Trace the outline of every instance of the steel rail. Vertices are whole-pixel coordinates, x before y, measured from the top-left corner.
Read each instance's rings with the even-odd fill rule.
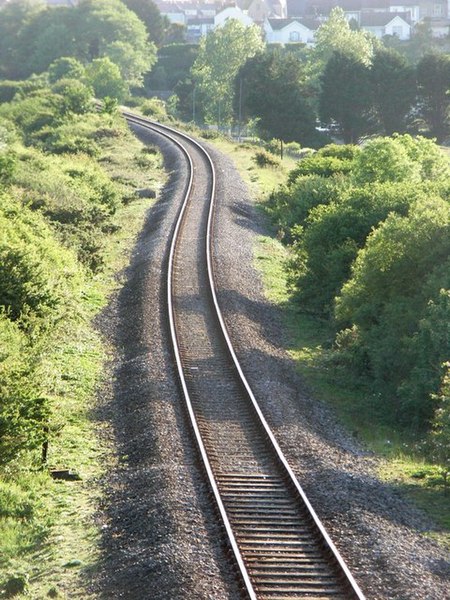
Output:
[[[166,125],[159,124],[124,110],[123,115],[129,122],[157,132],[170,140],[180,148],[186,158],[190,172],[188,185],[174,230],[169,255],[169,266],[167,282],[169,322],[178,374],[196,439],[209,481],[247,593],[252,600],[257,600],[257,596],[240,550],[214,475],[200,431],[184,374],[174,319],[174,309],[172,299],[172,275],[177,239],[186,210],[193,184],[193,162],[186,147],[174,136],[180,137],[196,147],[205,158],[211,173],[212,181],[210,203],[207,224],[206,245],[207,270],[211,296],[215,311],[229,354],[261,425],[273,449],[289,480],[307,511],[333,559],[344,575],[353,599],[366,600],[362,592],[312,506],[285,457],[259,406],[235,353],[218,301],[216,290],[212,252],[212,235],[215,206],[215,197],[216,181],[214,163],[208,151],[196,140],[190,136]]]

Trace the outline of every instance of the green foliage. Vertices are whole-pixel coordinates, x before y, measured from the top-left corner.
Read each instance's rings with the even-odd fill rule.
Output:
[[[82,63],[74,57],[61,57],[51,63],[48,69],[49,82],[53,84],[62,79],[71,79],[81,81],[85,75],[85,69]]]
[[[414,69],[408,65],[406,59],[393,49],[383,48],[378,48],[373,57],[370,72],[370,79],[373,102],[377,117],[382,126],[385,134],[390,135],[396,132],[401,133],[406,130],[408,118],[414,104],[416,91]]]
[[[46,86],[45,78],[41,77],[32,77],[25,81],[10,81],[6,80],[0,81],[0,103],[12,101],[16,95],[22,98],[31,93]]]
[[[86,78],[88,82],[92,87],[97,98],[103,99],[107,97],[116,99],[120,102],[123,101],[128,92],[127,86],[122,77],[118,66],[107,57],[92,60],[86,69]]]
[[[329,313],[332,309],[333,299],[350,276],[352,264],[359,250],[363,247],[370,232],[382,222],[392,213],[406,214],[411,203],[421,194],[415,185],[397,185],[377,183],[360,188],[351,188],[340,194],[335,194],[333,201],[327,204],[321,204],[311,209],[305,222],[303,234],[297,241],[295,247],[295,258],[291,263],[291,280],[294,284],[299,302],[310,310]]]
[[[89,112],[93,109],[93,101],[92,103],[93,90],[80,81],[73,79],[63,78],[65,79],[59,79],[51,88],[54,94],[59,94],[63,99],[61,106],[61,110],[63,114],[71,113],[82,114]]]
[[[337,174],[347,174],[352,170],[355,157],[359,154],[360,150],[357,146],[351,145],[341,145],[331,144],[322,148],[316,153],[301,160],[293,170],[289,174],[288,182],[293,183],[299,176],[314,175],[318,175],[322,177],[330,177]]]
[[[153,44],[148,42],[146,28],[133,11],[128,10],[120,0],[83,0],[74,7],[46,7],[42,2],[33,9],[29,0],[18,0],[3,8],[0,23],[0,66],[7,77],[18,78],[45,71],[53,64],[50,74],[52,83],[62,68],[62,77],[75,77],[76,73],[70,71],[71,67],[80,70],[75,64],[69,65],[66,60],[74,58],[84,64],[100,58],[109,57],[117,67],[126,84],[136,86],[143,82],[143,73],[149,70],[155,61],[156,50]],[[63,57],[66,61],[65,66],[54,62]],[[64,73],[65,68],[70,70]]]
[[[201,39],[198,54],[191,71],[193,77],[204,99],[205,114],[208,122],[213,123],[230,123],[232,116],[233,86],[236,75],[243,64],[263,48],[263,44],[260,32],[256,26],[247,28],[235,19],[231,19],[221,27],[216,29]]]
[[[256,163],[258,167],[263,168],[269,167],[274,168],[280,166],[280,159],[270,152],[263,149],[256,152],[253,158],[254,162]]]
[[[164,101],[157,98],[153,98],[144,101],[141,106],[141,111],[144,115],[152,117],[156,120],[163,121],[167,118],[167,114],[165,105]]]
[[[370,70],[366,63],[359,57],[345,51],[336,51],[331,56],[325,66],[321,79],[321,89],[319,99],[319,113],[322,122],[328,122],[335,121],[339,126],[345,143],[356,143],[361,136],[369,132],[368,116],[371,106],[370,83]]]
[[[429,53],[422,58],[417,65],[417,78],[420,115],[424,121],[428,130],[430,136],[435,138],[440,142],[444,140],[450,131],[450,126],[448,113],[450,104],[450,97],[448,93],[450,86],[450,56],[445,53]]]
[[[190,77],[190,71],[196,59],[199,49],[197,44],[184,44],[178,43],[163,46],[158,50],[157,63],[154,69],[145,76],[145,87],[150,90],[175,89],[176,85]]]
[[[359,185],[376,182],[383,182],[420,181],[420,164],[410,158],[407,151],[402,144],[399,138],[395,139],[387,138],[378,138],[367,143],[355,161],[353,173],[353,177],[356,184]]]
[[[296,176],[287,186],[282,186],[271,194],[267,204],[267,208],[280,233],[283,240],[287,243],[292,243],[293,239],[298,237],[298,227],[304,225],[310,211],[318,205],[326,205],[342,195],[345,184],[344,179],[337,177],[326,178],[318,175]]]
[[[295,53],[288,53],[278,49],[258,53],[244,64],[236,75],[234,86],[234,110],[236,117],[240,112],[245,119],[257,118],[257,128],[261,136],[266,139],[276,138],[289,142],[295,141],[311,145],[318,145],[317,133],[315,129],[315,117],[305,82],[305,66]]]
[[[331,11],[328,19],[319,28],[315,37],[315,44],[314,53],[316,61],[324,66],[335,52],[345,53],[349,56],[353,57],[367,66],[370,64],[374,50],[381,45],[373,36],[364,31],[358,30],[352,30],[342,8],[336,7]]]
[[[430,418],[432,409],[431,396],[437,389],[428,389],[413,405],[410,398],[407,407],[401,402],[401,391],[415,382],[415,368],[420,369],[420,362],[414,349],[414,339],[419,333],[421,319],[430,320],[426,317],[430,301],[435,303],[442,288],[450,288],[448,259],[450,248],[449,221],[450,209],[448,203],[439,198],[429,198],[417,200],[407,216],[392,214],[369,236],[365,247],[357,256],[351,278],[344,285],[336,303],[336,317],[341,324],[356,329],[356,350],[365,355],[368,372],[381,392],[391,415],[404,423],[423,424],[425,418]],[[427,355],[433,369],[440,369],[441,360],[436,364],[432,353]]]
[[[450,353],[449,308],[450,269],[449,202],[449,161],[430,139],[395,134],[392,138],[375,138],[361,147],[331,145],[300,161],[290,174],[287,184],[271,195],[266,207],[279,230],[281,239],[291,246],[290,259],[287,263],[288,280],[293,298],[300,310],[328,317],[338,330],[330,364],[373,389],[372,409],[389,420],[409,427],[424,428],[432,417],[442,376],[442,366]]]
[[[432,422],[432,428],[426,446],[426,453],[430,460],[435,464],[439,465],[445,488],[448,488],[450,476],[450,363],[446,362],[443,366],[444,372],[439,390],[436,396],[437,405]],[[447,329],[449,321],[447,318]]]
[[[36,318],[49,320],[51,315],[57,315],[59,307],[63,305],[69,293],[69,287],[73,292],[74,282],[79,274],[71,253],[63,250],[52,238],[51,231],[41,217],[3,195],[0,200],[0,228],[2,232],[0,243],[0,306],[4,308],[11,319],[26,323],[26,319],[34,320]]]
[[[164,41],[165,33],[169,26],[169,22],[166,16],[163,17],[156,3],[151,0],[124,0],[124,4],[138,16],[140,20],[144,23],[150,36],[150,40],[159,46]]]

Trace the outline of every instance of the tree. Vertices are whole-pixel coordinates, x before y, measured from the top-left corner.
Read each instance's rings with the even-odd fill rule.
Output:
[[[122,102],[127,92],[127,87],[121,76],[118,66],[112,62],[109,58],[106,57],[93,60],[86,70],[86,74],[87,80],[94,90],[96,97],[100,98],[104,98],[108,97],[117,99]]]
[[[75,8],[57,7],[43,9],[40,4],[33,4],[28,13],[26,8],[32,3],[19,0],[11,4],[14,9],[5,8],[0,19],[0,61],[5,72],[11,71],[11,76],[27,76],[34,72],[42,72],[48,69],[49,65],[60,57],[73,57],[84,63],[107,56],[119,67],[122,76],[128,85],[137,86],[142,84],[143,74],[151,68],[156,59],[156,50],[154,45],[148,42],[148,36],[145,26],[139,19],[134,12],[129,10],[120,0],[82,0]],[[4,54],[13,56],[16,65],[10,65],[8,58],[2,58]]]
[[[136,14],[145,25],[151,41],[153,41],[158,47],[164,42],[166,30],[170,27],[170,23],[167,17],[163,17],[157,5],[151,0],[123,0],[125,5]]]
[[[420,115],[425,122],[428,128],[430,136],[435,137],[439,143],[443,141],[448,134],[450,129],[449,117],[450,97],[449,93],[450,87],[450,56],[442,53],[429,53],[420,60],[417,66],[417,78],[418,88],[419,110]]]
[[[72,8],[64,7],[53,7],[41,12],[28,24],[23,33],[23,49],[28,51],[24,61],[28,74],[35,73],[40,73],[46,70],[53,61],[63,56],[73,56],[77,55],[76,38],[73,34],[77,29],[78,17],[77,11]]]
[[[283,52],[277,49],[258,54],[247,61],[239,71],[235,81],[234,109],[237,116],[241,111],[244,118],[255,118],[259,121],[257,126],[260,133],[266,139],[277,138],[287,142],[297,141],[307,145],[313,145],[315,136],[315,116],[304,85],[304,68],[296,54]]]
[[[439,379],[419,376],[416,370],[426,369],[440,373],[443,360],[450,347],[447,335],[441,333],[441,325],[448,321],[448,297],[439,299],[441,289],[449,287],[450,219],[450,207],[446,200],[426,194],[411,206],[406,216],[391,213],[382,224],[369,235],[365,248],[359,252],[353,267],[352,277],[344,285],[340,295],[336,300],[336,318],[354,333],[354,350],[365,357],[366,370],[385,402],[384,409],[401,422],[423,427],[425,420],[431,417],[433,406],[431,395],[439,390],[428,385],[439,386]],[[428,346],[430,350],[425,356],[416,350],[424,347],[428,325],[439,321],[440,327],[432,327],[436,337]],[[419,381],[423,392],[414,396],[403,391],[416,386]],[[420,345],[415,342],[417,336],[422,336]],[[428,381],[427,390],[422,384]]]
[[[50,64],[48,71],[50,83],[55,83],[61,79],[76,79],[81,80],[85,75],[85,69],[81,62],[72,57],[61,57]]]
[[[385,134],[390,135],[395,132],[401,133],[406,130],[406,121],[415,101],[416,89],[414,71],[407,63],[405,58],[393,49],[379,48],[374,54],[370,71],[370,78],[373,103],[377,117]]]
[[[319,109],[320,117],[323,122],[329,122],[333,120],[340,126],[345,143],[356,143],[361,136],[368,132],[368,115],[371,105],[369,78],[369,67],[353,55],[338,51],[334,53],[327,63],[321,79],[321,89],[319,99]]]
[[[236,20],[230,19],[223,26],[214,30],[200,41],[199,52],[192,69],[192,75],[200,91],[204,95],[205,111],[206,117],[209,122],[224,123],[230,123],[232,119],[233,83],[238,70],[245,62],[263,48],[263,44],[260,32],[256,26],[246,27]]]
[[[82,0],[77,8],[79,17],[77,35],[78,57],[87,61],[108,56],[118,65],[121,73],[128,85],[139,86],[142,82],[142,76],[144,72],[150,70],[156,59],[156,49],[154,44],[148,42],[148,36],[145,26],[140,19],[119,0]],[[132,67],[133,61],[136,66]]]
[[[315,45],[313,55],[313,60],[318,62],[319,66],[324,66],[335,52],[343,52],[352,56],[367,66],[370,64],[374,50],[382,45],[376,39],[368,33],[360,30],[353,30],[346,19],[345,14],[342,8],[336,7],[330,13],[329,18],[318,28],[315,38]]]
[[[19,78],[25,74],[25,67],[24,62],[27,57],[27,36],[23,34],[28,25],[46,6],[44,0],[16,0],[5,5],[0,11],[0,76],[15,79]]]

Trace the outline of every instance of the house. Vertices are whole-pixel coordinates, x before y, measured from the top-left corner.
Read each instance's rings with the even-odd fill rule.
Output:
[[[407,13],[396,14],[391,12],[375,12],[371,13],[362,13],[361,18],[360,25],[362,29],[370,32],[380,39],[386,35],[394,35],[401,40],[409,40],[411,36],[411,24],[407,21],[408,15]]]
[[[219,27],[225,24],[225,22],[231,19],[234,19],[238,21],[247,28],[255,23],[250,16],[244,11],[237,6],[228,6],[221,11],[216,14],[214,18],[214,28]]]
[[[314,44],[314,34],[320,23],[316,22],[308,27],[306,24],[299,19],[294,18],[276,19],[271,18],[265,20],[263,28],[268,43],[277,43],[281,44],[296,43],[302,43],[310,45]]]
[[[397,1],[393,0],[390,5],[389,11],[395,13],[404,13],[409,14],[408,19],[410,23],[415,24],[420,21],[420,4],[418,0],[404,0]]]
[[[187,20],[184,11],[182,2],[178,3],[174,2],[164,2],[158,1],[157,4],[162,16],[164,16],[168,19],[170,23],[186,25]]]
[[[195,43],[199,42],[200,38],[206,35],[214,29],[214,18],[210,17],[195,17],[187,20],[186,29],[186,41],[190,43]]]

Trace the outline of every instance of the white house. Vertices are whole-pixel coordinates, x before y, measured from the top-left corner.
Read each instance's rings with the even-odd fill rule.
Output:
[[[375,12],[373,13],[362,13],[360,25],[362,29],[372,33],[379,39],[386,35],[394,35],[401,40],[409,40],[411,36],[411,24],[407,22],[407,14],[397,14],[389,12],[383,13]]]
[[[226,23],[225,22],[231,19],[235,19],[241,23],[246,27],[254,25],[254,22],[250,16],[243,10],[236,6],[229,6],[224,9],[216,14],[214,18],[214,28],[222,26]]]
[[[302,23],[300,19],[290,18],[285,19],[266,19],[263,27],[266,37],[266,41],[269,43],[277,43],[284,44],[300,42],[310,45],[314,43],[314,30]]]

